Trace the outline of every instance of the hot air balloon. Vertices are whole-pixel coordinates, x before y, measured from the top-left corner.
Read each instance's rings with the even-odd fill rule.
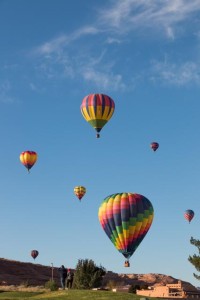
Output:
[[[30,170],[33,166],[37,160],[37,153],[33,151],[25,151],[20,154],[20,160],[23,165],[28,169],[29,172]]]
[[[189,209],[187,210],[186,210],[184,214],[184,218],[188,221],[190,222],[188,223],[190,223],[194,216],[194,211]]]
[[[109,196],[105,198],[99,208],[98,216],[101,225],[103,229],[111,241],[119,252],[126,258],[125,265],[126,267],[130,265],[128,261],[144,238],[151,226],[153,220],[154,212],[153,207],[150,201],[145,197],[139,194],[133,193],[117,193]]]
[[[35,259],[39,254],[40,253],[36,250],[32,250],[31,252],[31,256],[33,257],[34,261]]]
[[[84,196],[86,192],[86,188],[83,186],[77,186],[74,188],[74,192],[76,196],[77,196],[79,200],[81,200],[83,196]]]
[[[81,105],[81,112],[86,121],[90,123],[90,124],[96,131],[97,132],[96,137],[99,138],[100,136],[99,132],[101,131],[101,130],[110,119],[114,113],[115,105],[114,101],[108,96],[103,94],[90,94],[85,97],[84,98]]]
[[[150,145],[150,146],[154,152],[155,151],[159,148],[159,143],[155,142],[152,142]]]

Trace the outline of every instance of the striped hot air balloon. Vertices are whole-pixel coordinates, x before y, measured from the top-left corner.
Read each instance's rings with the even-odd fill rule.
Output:
[[[118,193],[109,196],[105,198],[101,205],[100,204],[98,215],[100,223],[103,229],[109,238],[116,248],[126,259],[125,266],[129,266],[129,259],[133,254],[137,248],[144,238],[151,226],[153,220],[154,212],[153,207],[150,201],[145,197],[139,194],[133,193]]]
[[[86,188],[83,186],[77,186],[74,188],[74,192],[76,196],[77,196],[79,200],[81,200],[83,196],[84,196],[86,192]]]
[[[159,143],[155,142],[152,142],[150,145],[151,149],[155,152],[159,147]]]
[[[34,261],[35,259],[39,254],[40,253],[36,250],[32,250],[31,252],[31,256],[33,257]]]
[[[189,209],[185,211],[184,214],[184,218],[190,223],[194,216],[194,211],[190,209]]]
[[[115,105],[114,101],[108,96],[103,94],[90,94],[83,98],[83,100],[80,108],[83,116],[88,123],[96,130],[97,134],[97,138],[101,137],[99,133],[101,130],[110,119],[114,113]]]
[[[20,154],[20,160],[23,165],[28,169],[29,172],[30,170],[36,162],[37,161],[37,157],[38,157],[36,152],[32,151],[25,151]]]

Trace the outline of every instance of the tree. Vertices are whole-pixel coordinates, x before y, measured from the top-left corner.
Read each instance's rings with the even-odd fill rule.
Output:
[[[188,259],[191,264],[195,267],[198,272],[200,272],[200,240],[195,239],[192,237],[191,236],[190,243],[193,245],[197,247],[198,251],[198,253],[199,255],[194,254],[193,256],[189,256],[189,258]],[[194,277],[199,280],[200,280],[200,275],[198,275],[194,273],[193,272]]]
[[[87,259],[83,260],[84,259],[79,259],[76,267],[75,272],[74,278],[73,287],[79,289],[89,289],[93,288],[100,287],[103,279],[103,277],[106,273],[106,269],[101,266],[100,267],[96,266],[94,262],[91,260]]]

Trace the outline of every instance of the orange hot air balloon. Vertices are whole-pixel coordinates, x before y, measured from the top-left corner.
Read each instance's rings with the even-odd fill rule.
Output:
[[[30,170],[33,166],[36,163],[37,159],[38,156],[36,152],[32,151],[25,151],[20,154],[20,160],[23,165],[28,169],[29,172]]]

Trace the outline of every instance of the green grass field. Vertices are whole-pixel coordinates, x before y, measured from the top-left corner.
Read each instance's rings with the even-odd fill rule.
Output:
[[[67,291],[45,292],[18,292],[0,291],[0,300],[10,300],[14,299],[16,300],[18,299],[23,300],[27,299],[30,300],[35,299],[40,300],[57,300],[55,299],[61,300],[65,300],[63,299],[70,300],[123,300],[140,300],[141,296],[136,296],[135,294],[127,293],[123,293],[117,292],[117,293],[109,291],[102,291],[80,290],[69,290],[71,291],[65,290]],[[154,300],[157,298],[152,298],[150,299]]]

